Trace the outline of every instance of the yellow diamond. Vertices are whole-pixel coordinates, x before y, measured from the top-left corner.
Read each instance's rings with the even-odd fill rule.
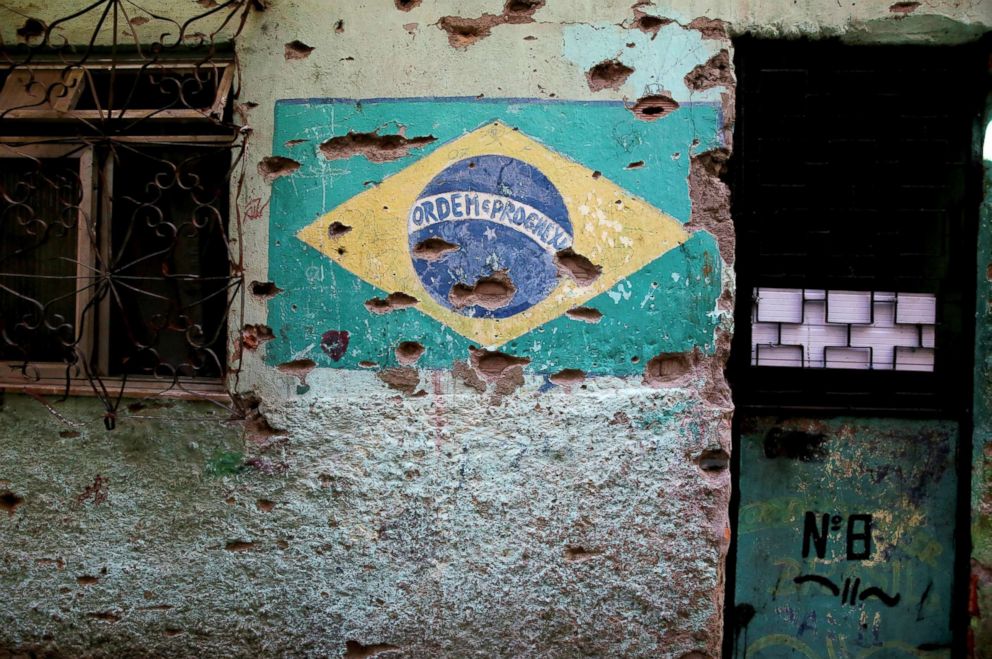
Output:
[[[336,207],[300,231],[297,237],[357,276],[388,293],[401,292],[417,298],[416,308],[471,340],[488,347],[496,347],[554,319],[606,291],[653,260],[687,240],[688,234],[677,220],[587,168],[496,121],[445,144],[408,167]],[[553,185],[565,206],[574,236],[569,240],[550,219],[542,235],[541,212],[517,200],[517,228],[550,250],[566,246],[603,270],[592,283],[560,274],[547,286],[551,289],[541,300],[507,317],[485,317],[452,304],[425,286],[411,256],[410,231],[424,219],[423,192],[436,176],[451,165],[474,157],[503,156],[531,165]],[[443,201],[450,218],[450,193],[431,197]],[[503,213],[503,225],[513,228],[513,214]],[[495,209],[499,195],[483,195]],[[427,213],[428,223],[443,215],[439,206],[437,216]],[[525,227],[523,217],[537,220]],[[527,281],[517,281],[518,286],[528,286]],[[454,193],[457,210],[459,193]]]

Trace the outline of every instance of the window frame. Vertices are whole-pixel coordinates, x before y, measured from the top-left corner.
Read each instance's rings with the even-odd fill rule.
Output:
[[[98,218],[112,223],[113,176],[114,158],[107,158],[99,172],[92,145],[52,143],[53,137],[0,136],[0,158],[50,158],[71,157],[78,152],[83,199],[77,226],[76,282],[91,276],[99,253],[110,254],[110,227],[98,227]],[[74,322],[77,329],[82,326],[78,351],[89,360],[101,381],[114,387],[114,393],[129,397],[159,397],[189,399],[204,399],[224,402],[230,399],[226,382],[231,373],[228,368],[217,378],[195,378],[181,376],[170,382],[149,375],[109,376],[109,319],[112,312],[110,298],[106,297],[98,303],[89,322],[83,326],[83,311],[95,294],[93,287],[80,291],[77,282]],[[97,390],[98,382],[91,380],[79,366],[72,367],[67,381],[66,364],[58,362],[0,361],[0,390],[8,389],[40,394],[103,396],[108,392]],[[140,136],[136,135],[114,138],[121,142],[166,144],[180,146],[230,143],[231,135],[197,135],[177,133],[168,135]],[[223,362],[229,367],[231,330],[228,326]],[[33,370],[39,377],[30,379],[23,369]],[[97,358],[92,360],[95,347]],[[85,218],[84,208],[90,210]]]
[[[226,60],[206,63],[173,59],[150,62],[93,59],[84,65],[67,65],[42,61],[14,71],[0,84],[0,118],[12,120],[63,120],[70,119],[93,120],[119,119],[136,120],[174,120],[178,119],[197,120],[218,118],[222,116],[230,94],[235,72],[234,62]],[[205,66],[213,68],[218,81],[212,103],[204,108],[172,108],[168,109],[100,107],[100,99],[95,96],[98,107],[94,109],[74,109],[87,86],[93,85],[91,70],[153,71],[157,69],[165,69],[178,73],[196,71]],[[14,78],[26,74],[31,78],[44,73],[56,75],[45,81],[46,89],[55,84],[64,84],[67,93],[51,99],[38,101],[38,107],[21,107],[11,102],[34,100],[28,95],[21,95]]]

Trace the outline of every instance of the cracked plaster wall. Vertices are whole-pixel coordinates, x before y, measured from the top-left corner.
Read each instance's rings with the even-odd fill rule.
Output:
[[[730,450],[729,405],[720,368],[730,328],[732,272],[724,267],[721,300],[713,299],[713,338],[693,357],[646,360],[644,375],[595,377],[581,385],[543,390],[540,375],[526,374],[521,387],[496,401],[446,370],[415,372],[421,398],[400,394],[370,372],[317,369],[306,375],[306,392],[296,374],[276,371],[262,359],[269,345],[250,355],[240,381],[261,399],[265,421],[232,424],[223,411],[204,404],[151,405],[130,410],[111,434],[102,429],[96,406],[83,398],[58,405],[58,417],[29,398],[8,394],[3,402],[0,530],[1,589],[9,602],[0,615],[0,648],[67,654],[100,654],[377,656],[718,656],[722,623],[722,561],[728,539],[729,476],[724,462],[700,459]],[[730,43],[718,33],[700,58],[701,31],[687,28],[700,14],[727,21],[729,33],[882,35],[900,40],[959,40],[992,24],[980,3],[930,3],[903,17],[883,4],[840,8],[828,3],[676,3],[639,8],[673,20],[664,39],[638,28],[630,2],[548,2],[526,23],[495,22],[488,36],[461,49],[436,24],[443,16],[501,15],[503,3],[429,2],[402,12],[384,0],[346,3],[276,1],[251,19],[237,43],[243,80],[240,102],[252,132],[246,158],[253,164],[273,154],[274,103],[283,98],[465,96],[637,100],[656,82],[678,96],[696,93],[678,86],[686,74]],[[729,262],[726,192],[715,178],[722,153],[691,169],[708,191],[693,203],[709,212],[691,223],[713,229]],[[270,231],[265,212],[246,226],[247,280],[267,280]],[[593,92],[585,75],[601,54],[635,70],[621,84]],[[240,203],[268,200],[273,186],[251,167]],[[246,323],[269,323],[264,298],[249,296]],[[18,3],[24,15],[59,15],[62,3]],[[287,59],[286,44],[298,40],[313,51]],[[20,19],[4,17],[4,40]],[[719,102],[721,88],[702,93]],[[175,1],[160,11],[185,11]]]

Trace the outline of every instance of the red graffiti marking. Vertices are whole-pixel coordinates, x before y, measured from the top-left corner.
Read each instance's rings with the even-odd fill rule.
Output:
[[[106,502],[108,495],[108,479],[105,478],[98,474],[91,485],[86,486],[82,493],[77,496],[77,502],[80,506],[89,501],[95,506]]]
[[[433,391],[435,396],[434,415],[435,437],[435,446],[438,451],[443,443],[443,429],[445,425],[444,415],[445,411],[444,403],[442,395],[442,384],[440,371],[435,370],[432,374]]]
[[[261,197],[250,199],[245,208],[245,215],[247,219],[252,220],[259,219],[262,215],[269,202],[267,199],[263,205]]]
[[[339,361],[344,355],[347,349],[349,341],[349,332],[342,330],[329,330],[322,335],[320,347],[329,357],[335,361]]]

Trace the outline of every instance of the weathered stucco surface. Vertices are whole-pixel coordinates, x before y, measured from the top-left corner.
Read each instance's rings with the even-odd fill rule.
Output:
[[[230,422],[230,413],[209,404],[150,405],[122,417],[115,432],[102,430],[102,408],[84,399],[52,404],[58,416],[30,397],[7,394],[0,409],[0,557],[1,561],[0,650],[102,655],[241,656],[292,654],[311,656],[620,656],[713,657],[719,655],[729,495],[730,399],[721,371],[731,328],[733,280],[727,188],[716,178],[728,154],[733,105],[729,34],[752,30],[770,35],[890,33],[898,40],[955,40],[988,28],[992,21],[981,2],[934,3],[903,16],[883,3],[840,8],[831,3],[722,3],[542,2],[363,2],[335,3],[275,0],[250,17],[237,43],[242,80],[237,105],[249,129],[247,179],[235,203],[249,212],[244,237],[248,281],[270,281],[270,244],[295,237],[272,234],[268,213],[272,193],[295,195],[294,174],[280,178],[274,149],[276,104],[280,99],[454,97],[637,101],[661,87],[681,103],[696,100],[722,104],[721,142],[702,159],[682,152],[677,178],[670,168],[639,168],[634,193],[673,186],[682,222],[716,236],[725,265],[705,323],[707,335],[672,354],[638,356],[641,366],[604,369],[593,378],[548,387],[547,375],[575,365],[554,356],[487,383],[466,349],[463,363],[400,371],[383,379],[368,371],[294,365],[277,370],[265,352],[284,353],[279,336],[245,357],[239,387],[259,399],[266,421]],[[243,323],[274,325],[267,297],[248,295]],[[19,3],[16,11],[47,19],[68,13],[73,3]],[[0,34],[9,43],[22,17],[2,8]],[[273,281],[286,295],[307,298],[306,283]],[[589,322],[587,336],[607,344],[622,339]],[[161,9],[179,17],[190,3],[169,2]],[[327,180],[354,176],[344,160]],[[566,126],[576,143],[585,140],[581,126]],[[312,296],[318,315],[331,301]],[[66,39],[90,37],[82,25]]]

